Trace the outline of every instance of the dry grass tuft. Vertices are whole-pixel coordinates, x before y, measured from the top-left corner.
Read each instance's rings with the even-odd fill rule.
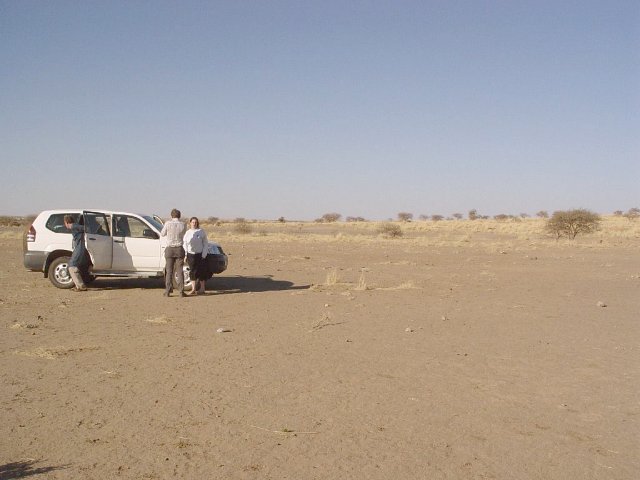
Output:
[[[153,324],[166,324],[170,322],[171,321],[166,315],[162,315],[160,316],[146,319],[146,322]]]
[[[97,350],[101,347],[95,346],[87,346],[85,347],[60,347],[52,348],[38,347],[29,351],[15,351],[14,353],[18,355],[24,355],[24,356],[50,359],[55,359],[67,356],[71,354]]]
[[[332,269],[331,271],[327,273],[326,282],[324,283],[328,286],[333,286],[339,283],[340,278],[337,269]]]
[[[367,290],[367,284],[365,278],[365,273],[361,272],[358,282],[354,290],[362,291]]]
[[[22,239],[24,234],[25,230],[24,228],[12,227],[0,227],[0,239],[15,240]]]
[[[382,287],[376,289],[378,290],[385,290],[390,291],[401,290],[405,290],[418,289],[411,280],[407,280],[409,281],[404,282],[397,286],[393,287]]]

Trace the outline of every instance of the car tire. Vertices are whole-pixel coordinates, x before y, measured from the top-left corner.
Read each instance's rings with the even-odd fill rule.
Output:
[[[73,288],[74,284],[68,270],[68,264],[71,257],[65,256],[61,256],[53,260],[50,265],[48,271],[48,277],[51,283],[56,287],[62,289],[68,289]]]
[[[183,268],[184,284],[184,290],[191,290],[192,288],[192,283],[190,277],[190,271],[189,267],[185,264]],[[178,272],[174,272],[174,276],[172,284],[173,288],[177,290],[178,286]]]

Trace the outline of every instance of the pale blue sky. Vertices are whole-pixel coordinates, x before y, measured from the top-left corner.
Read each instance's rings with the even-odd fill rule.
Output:
[[[488,215],[585,207],[604,214],[640,206],[640,3],[636,1],[207,1],[0,1],[0,162],[3,173],[0,214],[27,214],[50,208],[87,207],[158,213],[165,217],[174,205],[187,215],[311,220],[329,212],[372,219],[395,217],[398,212],[448,215],[473,209]]]

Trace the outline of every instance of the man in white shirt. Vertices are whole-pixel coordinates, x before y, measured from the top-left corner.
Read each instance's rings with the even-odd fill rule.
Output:
[[[181,212],[174,208],[171,212],[171,220],[165,223],[161,231],[161,236],[167,236],[167,244],[165,250],[166,267],[165,268],[165,289],[164,296],[169,297],[172,289],[172,283],[174,272],[178,273],[176,280],[179,296],[184,297],[185,295],[183,291],[184,285],[183,264],[185,255],[185,251],[183,247],[183,240],[186,228],[185,224],[180,221]]]

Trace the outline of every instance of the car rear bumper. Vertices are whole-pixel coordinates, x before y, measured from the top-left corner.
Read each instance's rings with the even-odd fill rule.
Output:
[[[47,253],[42,251],[28,251],[24,253],[24,264],[25,268],[32,271],[36,271],[43,272],[47,256]]]

